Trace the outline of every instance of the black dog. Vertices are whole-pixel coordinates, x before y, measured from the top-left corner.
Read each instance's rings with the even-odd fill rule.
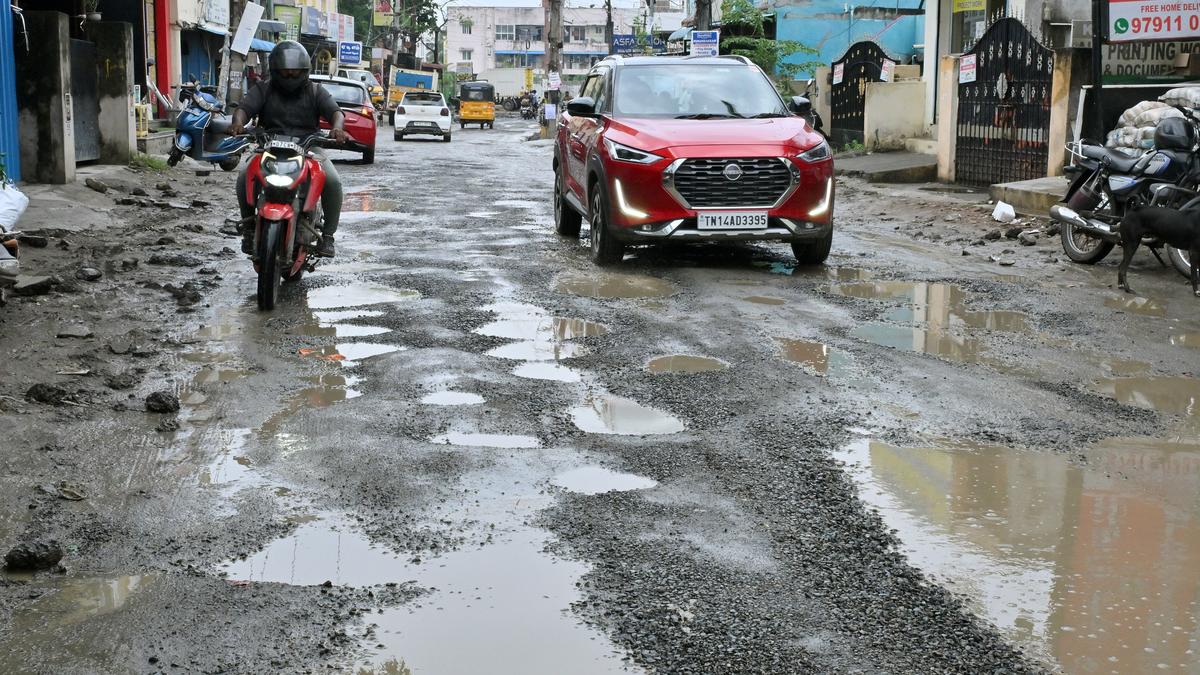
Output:
[[[1200,210],[1191,209],[1184,211],[1159,207],[1146,207],[1132,212],[1123,219],[1120,227],[1123,245],[1123,258],[1119,266],[1118,285],[1128,293],[1134,293],[1128,284],[1126,276],[1129,265],[1144,236],[1149,235],[1168,245],[1189,252],[1191,282],[1193,293],[1200,297]]]

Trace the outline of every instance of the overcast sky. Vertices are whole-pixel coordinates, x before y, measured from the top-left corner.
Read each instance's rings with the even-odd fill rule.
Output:
[[[540,0],[452,0],[447,6],[474,7],[478,6],[495,7],[540,7],[542,4]],[[602,8],[604,4],[603,0],[567,0],[566,6],[574,8],[585,8],[591,6]],[[632,8],[637,8],[644,5],[638,0],[612,0],[613,7]]]

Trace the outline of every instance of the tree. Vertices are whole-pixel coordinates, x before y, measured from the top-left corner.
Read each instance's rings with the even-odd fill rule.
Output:
[[[724,29],[721,44],[721,52],[745,56],[769,74],[775,77],[783,89],[799,72],[812,70],[823,65],[820,61],[797,62],[785,60],[796,55],[808,56],[818,54],[818,51],[799,42],[790,40],[780,41],[766,37],[764,13],[749,0],[722,0],[722,25]]]

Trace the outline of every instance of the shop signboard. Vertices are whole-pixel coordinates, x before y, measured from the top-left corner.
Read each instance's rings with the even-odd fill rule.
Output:
[[[391,26],[393,19],[393,11],[392,0],[374,0],[373,15],[372,26]]]
[[[284,34],[286,39],[295,41],[299,39],[301,22],[301,8],[288,6],[276,5],[273,10],[274,20],[282,22],[285,26]]]
[[[341,65],[353,65],[357,66],[362,60],[362,43],[354,41],[342,41],[338,43],[338,60]]]
[[[1124,42],[1105,45],[1103,49],[1103,75],[1105,84],[1144,84],[1149,83],[1182,81],[1190,78],[1187,73],[1177,68],[1177,61],[1184,55],[1191,54],[1193,59],[1200,58],[1200,41],[1167,41],[1163,42]]]
[[[1160,2],[1141,0],[1108,0],[1107,38],[1110,43],[1159,40],[1185,40],[1200,39],[1200,0],[1167,0]]]
[[[302,12],[301,34],[312,36],[328,37],[329,33],[328,28],[327,17],[323,11],[310,7],[303,7]]]
[[[717,56],[719,53],[719,31],[697,31],[691,32],[691,56]]]

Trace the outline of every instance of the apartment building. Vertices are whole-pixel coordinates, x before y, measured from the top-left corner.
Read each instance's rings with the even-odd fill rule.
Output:
[[[540,72],[545,64],[544,11],[539,7],[454,6],[449,12],[446,41],[446,61],[464,70],[470,62],[470,72],[479,73],[505,68],[532,68]],[[563,10],[564,32],[563,75],[583,75],[594,61],[609,54],[609,47],[605,40],[606,12],[599,1],[595,7],[566,6]],[[631,33],[634,19],[641,16],[635,9],[613,7],[614,34]]]

